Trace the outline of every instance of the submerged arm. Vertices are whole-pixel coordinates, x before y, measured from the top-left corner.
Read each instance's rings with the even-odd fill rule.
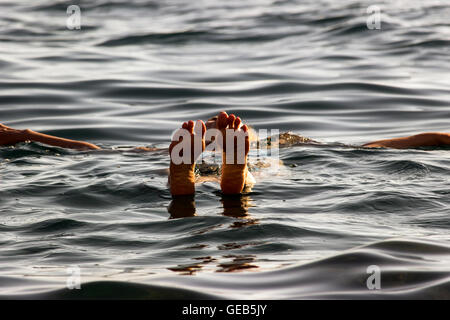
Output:
[[[399,138],[380,140],[368,143],[363,145],[364,147],[377,148],[382,147],[389,148],[402,149],[422,147],[433,146],[439,146],[450,145],[450,133],[423,133],[415,135],[412,136]]]
[[[30,141],[38,142],[49,145],[54,146],[65,148],[76,149],[100,149],[99,147],[93,144],[86,142],[67,139],[44,134],[33,131],[28,129],[26,130],[19,130],[8,127],[4,125],[0,124],[0,146],[9,145],[13,145],[21,142]]]

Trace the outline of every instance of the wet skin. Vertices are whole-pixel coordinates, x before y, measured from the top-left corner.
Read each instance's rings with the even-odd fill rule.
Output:
[[[195,194],[195,161],[210,141],[205,141],[205,132],[209,129],[217,129],[222,132],[223,160],[220,184],[223,194],[238,194],[242,193],[247,182],[248,169],[246,160],[249,149],[249,139],[248,134],[245,138],[245,163],[238,164],[235,157],[234,161],[226,161],[226,153],[227,147],[225,130],[248,133],[249,130],[248,125],[242,125],[241,119],[233,114],[229,115],[225,112],[220,112],[219,115],[207,121],[206,125],[200,120],[195,124],[192,120],[184,123],[180,128],[187,130],[191,136],[192,144],[195,137],[201,140],[201,150],[196,150],[192,147],[191,161],[187,164],[176,164],[171,160],[169,170],[169,179],[170,189],[173,196],[190,195]],[[58,147],[82,150],[97,150],[101,148],[91,143],[57,137],[36,132],[28,129],[24,130],[19,130],[0,124],[0,146],[14,145],[21,142],[32,141]],[[450,145],[450,133],[431,132],[405,137],[374,141],[361,146],[368,148],[388,148],[403,149],[423,147],[443,146]],[[140,152],[155,151],[154,148],[139,147],[133,150]],[[182,137],[177,141],[172,141],[169,148],[169,154],[172,150],[178,143],[182,142]],[[236,158],[236,144],[234,143],[234,154]]]
[[[249,140],[248,136],[241,135],[244,140],[244,155],[242,163],[237,162],[237,137],[232,145],[228,145],[226,135],[227,130],[240,133],[247,133],[248,129],[247,125],[242,125],[241,119],[233,114],[229,115],[225,112],[221,112],[215,120],[215,124],[209,121],[209,129],[215,128],[221,132],[220,137],[215,135],[214,139],[221,139],[220,143],[223,153],[223,159],[220,185],[223,194],[239,194],[243,191],[247,181],[248,172],[247,163],[247,157],[249,150]],[[183,123],[182,129],[187,130],[191,136],[190,141],[192,142],[190,159],[189,164],[175,164],[172,157],[177,155],[172,152],[175,147],[184,140],[183,138],[173,141],[169,147],[169,153],[171,157],[169,181],[171,192],[173,196],[190,195],[195,193],[195,161],[205,148],[205,137],[206,127],[202,120],[198,120],[196,124],[192,121]],[[194,147],[194,138],[201,139],[202,149],[196,151]],[[227,152],[229,148],[234,148],[233,153],[234,159],[227,159]]]
[[[22,130],[11,128],[0,123],[0,146],[13,145],[22,142],[31,141],[43,143],[49,145],[72,149],[85,150],[94,150],[101,148],[91,143],[62,138],[36,132],[28,129]],[[405,137],[381,140],[370,142],[363,145],[361,147],[376,148],[389,148],[402,149],[422,147],[433,146],[441,146],[450,145],[450,133],[430,132],[432,133],[423,133],[411,136]],[[214,117],[205,124],[207,129],[216,127],[217,117]],[[139,147],[138,150],[147,151],[153,151],[153,149],[143,147]]]

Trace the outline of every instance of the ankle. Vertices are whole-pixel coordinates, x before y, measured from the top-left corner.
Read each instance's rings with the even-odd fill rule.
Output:
[[[171,193],[173,195],[190,195],[195,193],[195,164],[184,164],[176,165],[172,163],[170,165],[169,181]]]
[[[245,186],[246,177],[247,173],[247,163],[241,164],[226,164],[226,159],[224,153],[223,158],[221,181],[220,185],[223,193],[228,194],[238,194],[242,192]]]

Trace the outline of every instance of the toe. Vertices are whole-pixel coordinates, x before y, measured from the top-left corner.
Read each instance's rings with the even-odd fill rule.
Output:
[[[194,121],[190,120],[187,124],[187,130],[190,131],[188,132],[192,134],[193,132],[194,125]]]
[[[234,128],[234,124],[236,117],[234,114],[231,114],[228,119],[228,127],[230,128]]]
[[[228,119],[229,117],[226,112],[221,112],[218,117],[217,122],[217,128],[220,130],[225,129],[228,123]]]
[[[234,129],[237,130],[238,130],[241,123],[241,119],[238,117],[237,117],[234,123]]]
[[[202,129],[202,137],[204,137],[206,132],[206,126],[205,124],[201,119],[200,122]]]

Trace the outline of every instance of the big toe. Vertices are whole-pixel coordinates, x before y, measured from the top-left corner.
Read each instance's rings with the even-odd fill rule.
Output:
[[[229,117],[227,113],[223,111],[219,114],[217,121],[217,129],[221,130],[226,128],[228,124],[228,119]]]

